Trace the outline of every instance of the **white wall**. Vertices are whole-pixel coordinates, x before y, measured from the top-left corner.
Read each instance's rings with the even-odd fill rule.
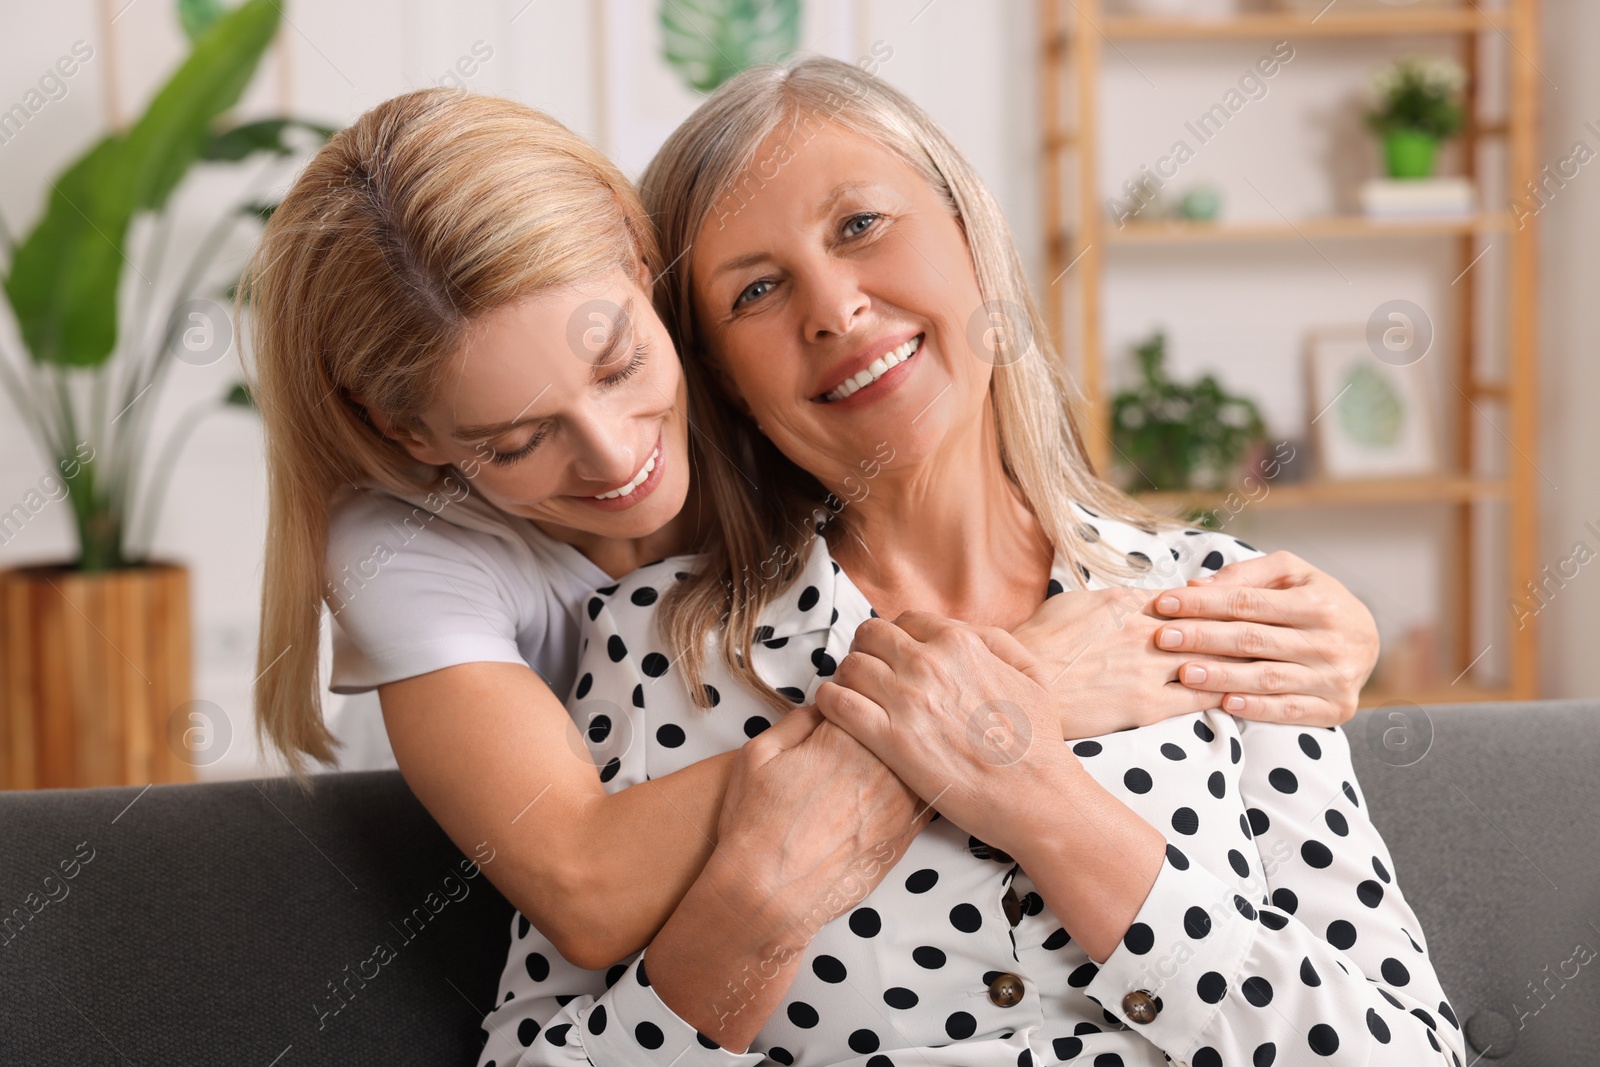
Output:
[[[285,100],[296,114],[340,125],[394,93],[441,81],[463,57],[491,53],[466,81],[476,90],[511,95],[548,111],[601,144],[635,175],[661,136],[694,104],[690,94],[633,57],[654,47],[654,0],[608,0],[602,11],[563,0],[457,0],[451,1],[287,3],[281,55],[269,55],[241,114],[270,114]],[[1391,294],[1442,304],[1440,250],[1432,245],[1324,247],[1349,283],[1306,250],[1239,248],[1223,272],[1193,252],[1117,250],[1110,262],[1106,330],[1115,355],[1156,321],[1167,324],[1177,371],[1217,367],[1229,383],[1258,394],[1276,431],[1299,431],[1299,379],[1271,369],[1297,350],[1306,323],[1359,320]],[[893,53],[879,73],[921,102],[952,133],[993,187],[1036,278],[1042,261],[1037,181],[1034,3],[1022,0],[806,0],[805,46],[852,60],[882,41]],[[256,767],[248,716],[264,515],[260,433],[250,416],[234,413],[204,423],[184,452],[157,540],[158,554],[188,561],[194,570],[198,698],[216,702],[234,722],[235,747],[212,775],[248,773]],[[15,233],[27,230],[42,207],[46,180],[106,126],[108,106],[136,112],[184,50],[167,0],[125,6],[107,42],[91,4],[45,5],[0,39],[0,108],[21,99],[56,57],[85,39],[97,53],[0,153],[0,212]],[[1548,492],[1543,539],[1552,560],[1567,554],[1587,519],[1600,523],[1600,489],[1589,469],[1600,443],[1587,407],[1600,392],[1600,369],[1587,355],[1580,320],[1600,280],[1590,243],[1600,211],[1600,168],[1591,167],[1540,217],[1544,232],[1544,468],[1561,489]],[[1182,175],[1222,184],[1230,214],[1270,213],[1242,176],[1285,212],[1331,210],[1342,193],[1326,176],[1355,166],[1343,148],[1338,102],[1353,89],[1348,60],[1369,55],[1363,45],[1302,46],[1293,62]],[[1168,145],[1173,129],[1214,100],[1261,49],[1257,46],[1144,45],[1107,57],[1106,183],[1114,186]],[[1244,534],[1254,544],[1291,547],[1336,571],[1373,606],[1388,634],[1427,611],[1442,580],[1424,534],[1436,517],[1421,509],[1389,530],[1354,516],[1283,516]],[[1600,73],[1583,59],[1583,42],[1600,39],[1600,11],[1584,0],[1547,0],[1549,97],[1546,129],[1550,153],[1579,137],[1600,144],[1581,124],[1600,119]],[[1600,577],[1586,570],[1544,614],[1547,695],[1600,695],[1600,684],[1584,670],[1600,618]],[[73,551],[67,508],[53,504],[0,550],[0,566],[66,557]],[[45,468],[9,407],[0,407],[0,507],[21,498]],[[180,196],[186,208],[174,248],[191,246],[214,212],[242,187],[246,171],[196,175]],[[158,431],[238,376],[232,358],[203,369],[179,365],[159,411]],[[225,269],[238,270],[250,248],[247,231],[227,251]],[[614,73],[603,88],[591,60],[602,41]],[[0,344],[19,350],[9,316],[0,316]]]

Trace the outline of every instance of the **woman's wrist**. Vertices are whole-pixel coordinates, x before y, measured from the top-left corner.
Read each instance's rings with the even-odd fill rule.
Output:
[[[647,949],[648,974],[659,998],[678,1016],[726,1049],[743,1052],[785,996],[811,936],[795,918],[802,905],[789,893],[772,894],[741,865],[738,851],[719,846],[677,909]]]
[[[1161,868],[1166,848],[1166,837],[1074,763],[1047,782],[1027,807],[1034,817],[1015,850],[1008,848],[1069,934],[1095,962],[1102,963],[1113,952],[1143,904]]]

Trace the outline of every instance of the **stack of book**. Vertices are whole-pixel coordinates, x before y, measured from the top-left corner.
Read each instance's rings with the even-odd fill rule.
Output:
[[[1360,200],[1364,214],[1371,219],[1409,219],[1470,216],[1475,210],[1474,184],[1464,177],[1436,177],[1424,179],[1374,179],[1364,182],[1360,191]]]

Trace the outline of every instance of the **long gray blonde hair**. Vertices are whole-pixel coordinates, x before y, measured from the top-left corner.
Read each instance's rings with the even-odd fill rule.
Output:
[[[990,393],[1003,464],[1058,552],[1085,578],[1092,569],[1108,578],[1131,578],[1168,562],[1131,559],[1101,543],[1074,515],[1072,503],[1152,531],[1182,524],[1151,511],[1097,476],[1069,402],[1077,394],[1029,289],[1010,230],[989,190],[947,134],[905,95],[858,68],[830,58],[808,57],[786,65],[751,68],[725,83],[669,137],[641,178],[641,197],[656,222],[662,259],[674,265],[658,279],[655,300],[684,361],[695,425],[704,440],[696,473],[716,512],[703,564],[663,601],[662,627],[692,693],[700,700],[708,637],[720,637],[720,657],[734,676],[779,709],[793,706],[747,667],[761,611],[796,577],[829,490],[781,454],[723,390],[705,334],[695,317],[690,247],[719,204],[741,204],[763,184],[755,156],[766,139],[785,124],[802,141],[832,122],[899,154],[944,200],[966,237],[981,295],[1006,337],[995,361]],[[842,513],[829,534],[848,525]]]

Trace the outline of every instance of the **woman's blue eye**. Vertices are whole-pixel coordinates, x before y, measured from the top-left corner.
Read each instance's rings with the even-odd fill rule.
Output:
[[[845,223],[845,228],[848,236],[858,236],[880,216],[874,213],[864,213],[851,216]],[[864,224],[857,227],[858,223]]]
[[[763,287],[770,287],[772,283],[764,279],[751,284],[744,289],[736,299],[735,306],[740,306],[763,295],[765,290]]]

